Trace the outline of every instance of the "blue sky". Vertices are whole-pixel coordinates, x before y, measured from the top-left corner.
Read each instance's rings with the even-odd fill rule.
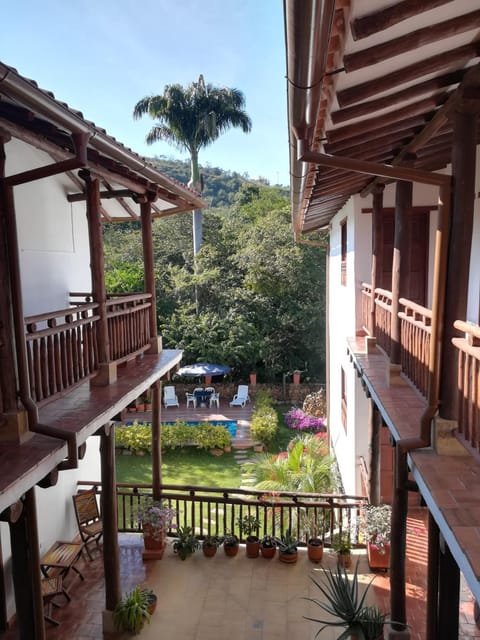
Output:
[[[187,159],[187,155],[164,143],[147,146],[143,139],[153,122],[149,117],[133,122],[132,113],[134,104],[143,96],[163,92],[164,85],[174,83],[187,84],[197,79],[200,73],[213,85],[239,88],[246,96],[246,108],[252,120],[252,132],[247,135],[238,130],[230,130],[209,147],[201,152],[200,163],[268,179],[271,184],[289,184],[283,8],[280,0],[16,0],[2,3],[2,35],[0,41],[0,59],[83,113],[89,119],[141,155]]]

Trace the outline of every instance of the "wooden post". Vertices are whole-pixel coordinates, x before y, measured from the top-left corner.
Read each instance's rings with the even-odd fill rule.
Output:
[[[458,333],[453,326],[454,320],[466,320],[471,247],[473,223],[475,192],[477,113],[469,112],[465,106],[464,109],[455,111],[454,122],[452,157],[452,170],[454,190],[452,200],[452,214],[449,241],[446,287],[446,298],[449,304],[445,305],[444,320],[444,337],[443,341],[440,389],[440,416],[453,421],[457,418],[457,406],[458,394],[457,387],[456,350],[452,343],[452,337],[458,337]],[[478,111],[478,100],[475,107]]]
[[[440,549],[439,544],[439,528],[429,511],[428,516],[428,554],[427,577],[427,593],[426,640],[438,640],[438,569]]]
[[[454,559],[446,542],[441,537],[440,542],[439,569],[438,618],[438,632],[437,636],[438,640],[449,640],[452,638],[458,638],[459,627],[460,585],[460,573],[459,568]]]
[[[110,362],[110,355],[106,300],[106,292],[104,274],[104,258],[101,223],[100,200],[100,186],[98,178],[91,178],[90,173],[83,169],[79,174],[85,180],[86,188],[86,210],[89,233],[89,238],[93,301],[99,304],[99,314],[100,318],[97,324],[97,337],[99,354],[100,370],[97,376],[90,383],[100,386],[106,386],[116,380],[116,366]]]
[[[148,353],[153,354],[161,352],[161,339],[158,338],[157,323],[156,297],[153,246],[152,229],[151,206],[151,202],[146,196],[140,201],[141,219],[142,239],[144,266],[144,286],[145,292],[151,294],[150,321],[150,338],[151,346]]]
[[[101,499],[101,509],[103,525],[103,557],[105,581],[105,601],[107,611],[113,611],[121,597],[121,587],[119,565],[119,552],[118,537],[115,457],[114,428],[106,424],[100,435],[101,477],[102,486]]]
[[[379,273],[383,263],[382,256],[383,251],[382,242],[382,223],[383,197],[384,185],[379,185],[375,190],[373,196],[372,223],[372,250],[371,273],[371,284],[372,294],[369,318],[368,330],[371,337],[375,336],[376,327],[375,318],[375,290],[379,285]]]
[[[412,195],[413,187],[412,182],[398,181],[396,187],[395,220],[394,243],[392,270],[392,306],[391,329],[391,356],[390,360],[392,365],[400,365],[401,359],[401,349],[400,320],[398,316],[399,308],[399,298],[405,295],[406,291],[406,284],[405,279],[407,275],[405,265],[402,266],[402,260],[406,260],[408,248],[408,217],[411,211],[412,203]]]
[[[20,640],[45,640],[45,633],[43,603],[41,588],[39,545],[36,512],[35,491],[33,487],[25,495],[23,512],[15,522],[9,522],[11,539],[12,561],[12,569],[15,597],[17,619]]]
[[[0,293],[2,301],[0,308],[0,394],[1,401],[0,410],[5,413],[17,411],[16,377],[15,375],[16,367],[13,343],[13,329],[11,321],[11,298],[8,263],[7,239],[5,229],[6,225],[5,214],[5,200],[2,193],[0,200]],[[5,176],[5,150],[3,142],[0,138],[0,180]]]
[[[154,500],[160,500],[162,491],[161,486],[162,484],[161,469],[161,390],[162,386],[160,381],[156,381],[152,387],[152,490]]]
[[[408,492],[405,487],[408,479],[407,454],[396,447],[395,452],[395,476],[396,480],[392,503],[391,536],[390,579],[391,590],[390,597],[391,619],[397,623],[406,624],[405,566],[406,550],[406,525],[408,510]],[[393,628],[397,630],[398,624],[392,624]]]
[[[380,505],[380,493],[381,452],[380,443],[381,439],[382,417],[377,407],[373,401],[370,401],[370,441],[369,480],[369,500],[372,505]]]

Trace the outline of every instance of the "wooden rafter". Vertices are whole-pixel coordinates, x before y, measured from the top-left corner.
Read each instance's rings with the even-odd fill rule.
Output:
[[[355,53],[343,56],[343,64],[347,73],[356,70],[367,67],[434,42],[471,30],[476,29],[480,26],[480,9],[469,13],[458,16],[437,24],[422,28],[381,44],[376,45]]]
[[[349,106],[373,96],[393,89],[398,86],[412,81],[420,77],[437,72],[443,69],[466,64],[473,59],[478,58],[480,54],[480,41],[477,40],[469,44],[433,56],[392,72],[386,75],[343,90],[337,93],[338,102],[341,107]]]
[[[356,19],[352,22],[351,27],[353,38],[356,40],[362,39],[389,28],[402,21],[443,5],[451,1],[449,0],[405,0],[396,4],[381,10]]]

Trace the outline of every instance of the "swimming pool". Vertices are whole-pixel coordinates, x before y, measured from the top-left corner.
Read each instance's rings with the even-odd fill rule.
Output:
[[[238,424],[238,420],[216,420],[212,421],[206,420],[201,421],[185,421],[185,424],[189,426],[196,426],[205,422],[214,426],[222,426],[227,428],[231,436],[235,437],[237,432]],[[151,422],[145,422],[135,421],[138,426],[151,426]],[[176,421],[166,421],[161,424],[174,425]],[[127,426],[132,426],[134,423],[134,421],[127,421],[125,424]]]

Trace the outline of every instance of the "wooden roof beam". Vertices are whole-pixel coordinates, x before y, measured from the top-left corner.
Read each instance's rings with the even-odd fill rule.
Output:
[[[100,199],[110,199],[124,197],[132,197],[132,192],[128,189],[122,189],[116,190],[111,189],[104,191],[100,191]],[[69,194],[66,199],[70,202],[77,202],[86,200],[88,194],[81,192],[83,193]]]
[[[480,54],[480,41],[475,41],[447,52],[444,52],[392,72],[386,75],[343,90],[337,93],[337,100],[341,107],[349,106],[373,96],[393,89],[398,86],[412,81],[420,77],[437,72],[452,65],[465,65],[474,58],[478,58]]]
[[[415,16],[448,3],[451,0],[403,0],[403,1],[376,12],[364,16],[356,19],[351,23],[351,30],[354,40],[362,39],[386,29],[407,19]]]
[[[341,127],[333,130],[327,133],[328,142],[334,143],[352,136],[371,131],[376,131],[393,123],[413,117],[420,116],[427,118],[431,117],[432,112],[447,101],[449,94],[444,93],[431,96],[425,99],[396,110],[380,115],[376,115],[372,118]]]
[[[376,64],[391,58],[440,40],[454,36],[460,33],[480,28],[480,9],[450,19],[406,34],[402,36],[343,57],[343,65],[347,73]]]
[[[361,103],[351,107],[335,111],[330,114],[331,119],[334,124],[338,124],[342,122],[372,114],[374,112],[390,108],[402,103],[407,102],[423,94],[436,92],[450,86],[458,84],[462,81],[467,69],[463,69],[445,74],[424,82],[416,84],[403,90],[397,92],[383,97]]]

